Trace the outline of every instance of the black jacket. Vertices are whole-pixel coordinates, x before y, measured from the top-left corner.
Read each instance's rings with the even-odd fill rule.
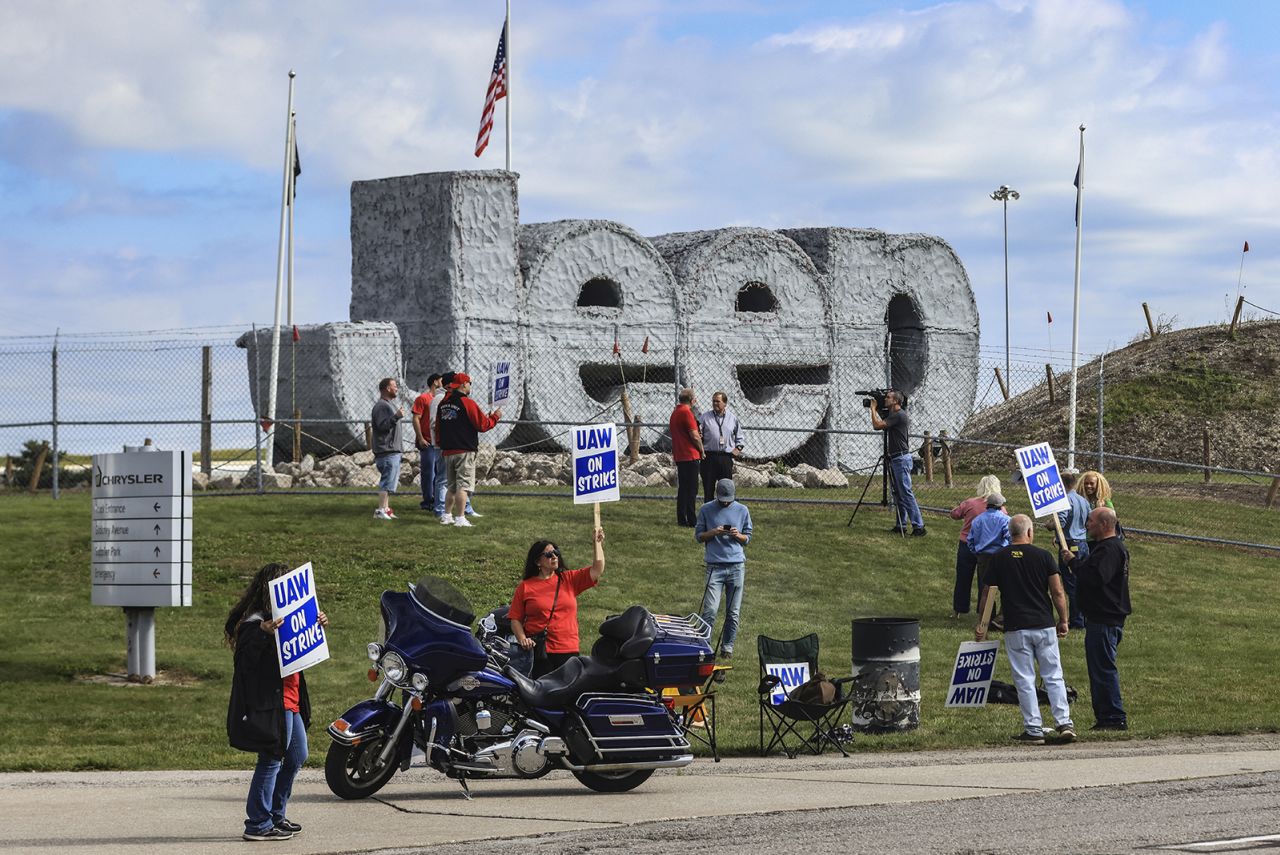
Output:
[[[1073,567],[1077,577],[1077,602],[1087,622],[1109,626],[1123,626],[1127,615],[1132,612],[1129,591],[1129,556],[1126,546],[1118,536],[1096,541],[1091,547],[1089,555],[1083,560],[1074,562]]]
[[[234,671],[227,717],[227,731],[230,745],[240,750],[283,757],[286,743],[283,685],[275,650],[274,636],[260,631],[261,615],[254,614],[245,619],[238,628],[234,657]],[[299,708],[305,727],[310,725],[310,704],[304,675],[299,672]]]

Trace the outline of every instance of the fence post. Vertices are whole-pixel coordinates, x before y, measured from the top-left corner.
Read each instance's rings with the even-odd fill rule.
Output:
[[[933,448],[932,441],[932,436],[930,431],[925,431],[924,436],[924,443],[922,451],[922,459],[924,464],[925,476],[926,483],[932,483],[934,478],[932,452]]]
[[[1242,294],[1238,298],[1233,315],[1229,331],[1229,337],[1234,338],[1235,333],[1241,314],[1244,302],[1244,298]]]
[[[52,355],[52,438],[53,447],[52,452],[52,498],[56,500],[59,496],[59,467],[58,402],[58,358],[57,335],[55,333]]]
[[[1097,445],[1097,471],[1105,474],[1104,435],[1104,392],[1105,388],[1104,373],[1104,355],[1100,355],[1098,366]]]
[[[207,476],[211,475],[212,439],[212,414],[211,410],[212,390],[212,347],[206,344],[202,349],[201,431],[201,472]]]
[[[366,448],[371,451],[372,449],[373,440],[371,423],[367,422],[364,424],[365,440]]]
[[[1266,502],[1266,506],[1269,510],[1273,506],[1277,496],[1277,493],[1280,492],[1280,475],[1272,478],[1273,479],[1267,494]]]
[[[1207,484],[1211,482],[1212,475],[1210,455],[1210,432],[1209,423],[1205,422],[1203,430],[1203,451],[1202,456],[1204,469],[1203,473],[1204,481]]]
[[[1056,403],[1054,380],[1054,376],[1051,364],[1047,363],[1045,364],[1049,399],[1049,403],[1052,405]]]
[[[1142,306],[1149,330],[1150,338],[1153,339],[1157,337],[1157,331],[1152,319],[1147,302],[1143,301]]]
[[[1008,387],[1005,378],[1003,378],[999,367],[995,367],[994,370],[996,379],[1000,388],[1004,400],[1008,401],[1010,396]]]
[[[942,445],[942,456],[944,471],[944,483],[947,488],[951,488],[953,483],[951,453],[950,444],[948,441],[948,433],[945,429],[940,432],[940,438]]]
[[[34,494],[37,490],[39,477],[50,450],[48,442],[42,442],[41,448],[36,458],[34,470],[29,480],[27,491]]]
[[[302,415],[300,410],[295,408],[293,412],[293,432],[292,459],[294,463],[299,463],[301,459],[301,421]]]

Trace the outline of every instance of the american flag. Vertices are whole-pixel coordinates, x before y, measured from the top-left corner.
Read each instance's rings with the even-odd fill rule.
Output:
[[[499,41],[488,87],[474,155],[479,158],[487,146],[492,129],[496,102],[506,96],[506,47],[505,43],[506,27],[505,21]]]

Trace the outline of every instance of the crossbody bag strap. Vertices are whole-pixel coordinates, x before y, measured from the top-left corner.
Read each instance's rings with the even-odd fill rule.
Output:
[[[558,602],[558,596],[562,580],[562,573],[557,571],[557,584],[553,598],[553,602],[544,630],[549,631],[550,624],[553,617],[556,606]]]

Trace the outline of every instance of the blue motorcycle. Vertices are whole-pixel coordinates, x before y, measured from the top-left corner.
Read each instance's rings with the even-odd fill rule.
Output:
[[[327,728],[332,740],[325,763],[326,780],[333,793],[346,800],[373,796],[399,770],[408,770],[416,746],[431,767],[458,781],[469,798],[468,780],[491,778],[538,779],[554,769],[569,769],[586,787],[599,792],[624,792],[641,785],[656,769],[684,767],[694,760],[685,734],[659,695],[663,687],[703,683],[715,665],[708,627],[696,616],[681,618],[654,615],[638,605],[604,621],[590,656],[579,656],[535,682],[508,665],[506,639],[491,631],[471,634],[474,612],[464,596],[445,580],[426,576],[406,592],[384,591],[380,600],[385,640],[368,644],[370,681],[382,680],[374,696],[353,706]]]

